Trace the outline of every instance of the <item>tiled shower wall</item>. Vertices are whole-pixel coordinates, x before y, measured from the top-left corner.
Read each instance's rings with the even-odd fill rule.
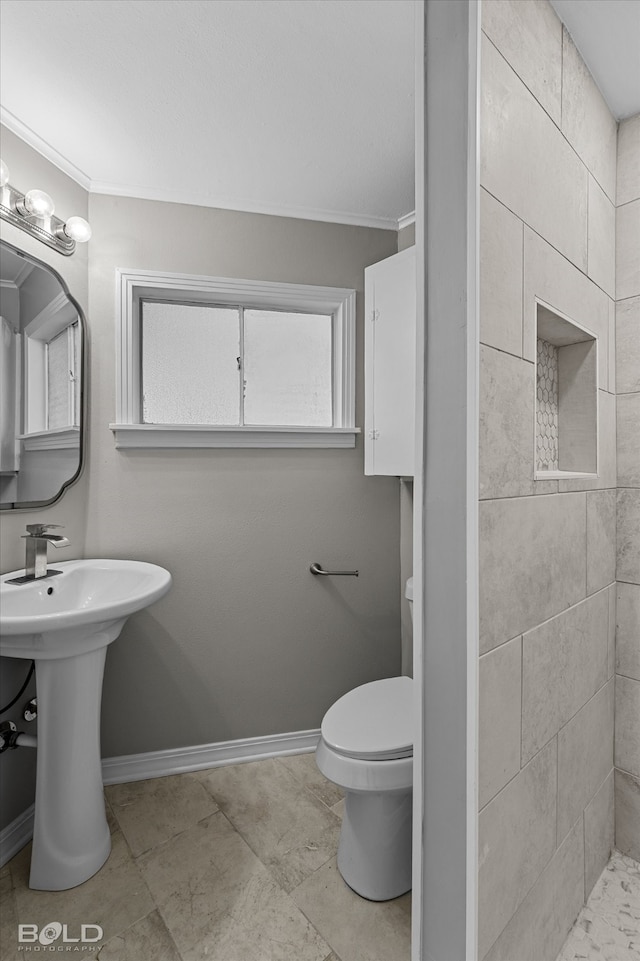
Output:
[[[614,839],[614,786],[613,763],[616,566],[615,250],[616,124],[569,36],[547,0],[483,0],[481,200],[480,549],[480,635],[479,960],[488,961],[555,961],[568,931],[608,859]],[[600,461],[599,477],[535,481],[536,297],[598,337]]]
[[[625,853],[640,860],[640,115],[621,123],[618,131],[616,274],[616,337],[617,455],[618,484],[617,503],[617,587],[615,783],[616,845]]]

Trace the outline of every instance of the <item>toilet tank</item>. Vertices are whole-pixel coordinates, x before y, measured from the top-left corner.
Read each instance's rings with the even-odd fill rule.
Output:
[[[409,602],[410,614],[413,622],[413,575],[407,579],[405,587],[405,596]]]

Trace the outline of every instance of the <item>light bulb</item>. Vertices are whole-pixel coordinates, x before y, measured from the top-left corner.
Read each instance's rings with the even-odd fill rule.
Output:
[[[84,243],[89,241],[92,235],[91,225],[86,220],[78,216],[72,216],[66,222],[63,229],[65,234],[70,238],[79,243]]]
[[[8,183],[10,175],[9,170],[5,162],[0,159],[0,187],[4,187]]]
[[[50,217],[53,215],[55,208],[52,198],[45,192],[37,189],[34,189],[27,192],[24,198],[24,206],[29,214],[42,218]]]

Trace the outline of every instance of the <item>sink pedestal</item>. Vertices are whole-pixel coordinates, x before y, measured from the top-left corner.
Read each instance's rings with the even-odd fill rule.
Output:
[[[83,883],[100,869],[109,855],[111,844],[104,803],[100,746],[100,711],[104,666],[108,645],[118,637],[128,617],[165,596],[171,584],[171,574],[159,566],[140,561],[107,559],[90,559],[61,562],[58,576],[14,583],[21,571],[0,575],[0,655],[35,660],[38,704],[35,819],[30,880],[30,888],[53,891],[71,888]]]
[[[106,645],[95,650],[68,657],[36,660],[36,672],[38,707],[38,733],[35,820],[29,887],[44,890],[62,890],[76,886],[96,873],[109,856],[111,845],[110,833],[106,818],[101,767],[100,738],[100,710],[103,675],[107,649]]]

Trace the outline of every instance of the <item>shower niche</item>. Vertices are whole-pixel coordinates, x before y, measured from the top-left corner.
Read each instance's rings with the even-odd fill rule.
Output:
[[[598,342],[594,334],[542,302],[536,302],[536,385],[535,408],[535,476],[536,480],[598,475]]]

